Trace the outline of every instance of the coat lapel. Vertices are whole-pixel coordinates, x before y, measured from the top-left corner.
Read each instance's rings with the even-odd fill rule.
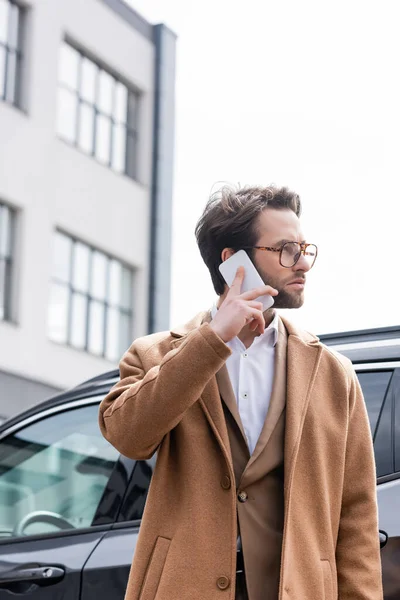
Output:
[[[296,460],[305,417],[322,349],[318,344],[318,339],[313,336],[301,336],[291,324],[283,320],[288,332],[287,375],[286,422],[284,456],[285,470],[285,495],[288,499],[292,477],[293,470]]]
[[[232,465],[232,458],[228,433],[225,417],[220,399],[218,386],[216,378],[212,378],[205,388],[200,398],[200,403],[205,413],[210,425],[213,430],[223,449],[228,462]]]
[[[225,364],[216,374],[217,385],[218,385],[220,395],[222,399],[232,415],[245,441],[246,440],[244,431],[239,412],[237,403],[230,379],[228,370]],[[202,322],[211,322],[211,313],[209,310],[205,315]]]
[[[239,412],[237,403],[230,379],[228,370],[225,364],[216,375],[217,382],[220,394],[223,400],[233,417],[244,439],[246,440],[245,434]]]
[[[199,401],[205,413],[210,425],[221,445],[228,462],[232,465],[232,460],[229,439],[225,417],[220,397],[220,393],[216,377],[213,377],[205,387]],[[176,328],[170,332],[174,339],[171,345],[175,348],[179,346],[190,332],[199,327],[206,322],[210,322],[211,318],[210,310],[199,314],[185,326]],[[228,382],[230,387],[229,375]],[[228,395],[230,390],[227,390]]]
[[[275,349],[275,354],[274,377],[270,401],[266,418],[256,446],[247,466],[244,475],[245,480],[248,486],[248,479],[253,471],[252,466],[255,462],[263,453],[266,449],[272,434],[285,408],[286,398],[286,369],[287,335],[283,323],[279,320],[279,327],[278,340]]]

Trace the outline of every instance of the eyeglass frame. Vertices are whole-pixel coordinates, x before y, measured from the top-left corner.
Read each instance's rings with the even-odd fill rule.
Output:
[[[316,250],[314,259],[310,267],[309,266],[310,270],[314,265],[318,254],[318,248],[315,244],[309,243],[301,243],[292,241],[284,242],[280,248],[276,248],[263,246],[247,246],[249,247],[243,246],[242,248],[243,250],[250,249],[257,249],[265,251],[279,252],[279,261],[280,265],[284,268],[291,268],[297,264],[300,259],[301,255],[305,256],[305,253],[308,246],[313,246]],[[293,244],[294,242],[300,246],[300,251],[299,255],[297,259],[291,266],[287,266],[282,264],[282,251],[286,244]]]

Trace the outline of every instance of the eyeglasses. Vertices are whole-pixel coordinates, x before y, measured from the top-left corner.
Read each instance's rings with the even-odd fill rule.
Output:
[[[299,260],[302,254],[304,256],[308,263],[310,270],[314,264],[317,257],[317,246],[313,244],[293,242],[286,242],[279,248],[267,247],[263,246],[243,247],[241,249],[256,249],[264,251],[280,252],[279,261],[282,267],[289,268],[293,267]]]

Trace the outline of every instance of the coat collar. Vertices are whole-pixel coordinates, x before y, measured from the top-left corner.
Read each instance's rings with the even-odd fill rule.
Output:
[[[171,336],[175,338],[181,338],[186,336],[193,330],[201,326],[205,321],[209,321],[211,312],[208,310],[199,313],[187,323],[173,328],[170,332]],[[299,339],[305,344],[314,346],[319,343],[319,337],[298,328],[285,318],[280,316],[281,321],[285,327],[289,337],[294,336]]]
[[[171,329],[170,333],[172,337],[177,338],[181,338],[187,335],[193,330],[201,326],[201,325],[206,319],[209,314],[210,316],[210,311],[204,311],[199,313],[187,323],[178,326]]]

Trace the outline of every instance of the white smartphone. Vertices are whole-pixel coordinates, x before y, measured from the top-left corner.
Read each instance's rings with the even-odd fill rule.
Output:
[[[220,264],[219,269],[228,286],[231,287],[237,271],[240,266],[243,266],[245,270],[245,274],[241,289],[241,293],[245,292],[264,285],[265,284],[245,250],[239,250],[225,261]],[[268,294],[259,297],[255,299],[263,304],[264,310],[266,310],[274,304],[274,298]]]

